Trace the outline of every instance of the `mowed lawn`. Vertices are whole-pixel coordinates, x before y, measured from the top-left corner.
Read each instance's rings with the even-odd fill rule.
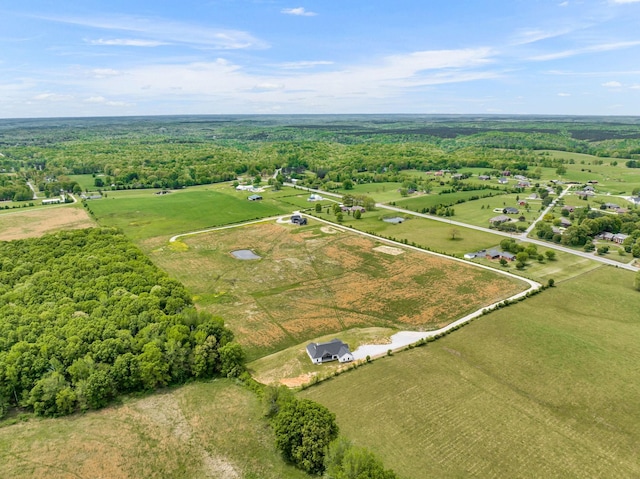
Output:
[[[342,431],[359,445],[367,446],[382,456],[386,464],[405,478],[444,477],[539,477],[640,478],[638,451],[640,440],[640,347],[640,293],[632,289],[633,273],[603,266],[525,301],[493,313],[434,343],[380,360],[301,392],[301,396],[317,400],[335,412]]]
[[[107,198],[87,202],[88,206],[94,214],[101,225],[121,228],[129,237],[138,242],[159,236],[168,237],[176,234],[228,224],[235,223],[282,214],[290,213],[291,209],[270,197],[275,193],[269,192],[262,193],[263,201],[247,201],[250,193],[234,191],[230,186],[224,188],[219,187],[190,188],[163,195],[156,195],[154,190],[142,190],[127,192],[109,192]]]
[[[191,384],[178,389],[157,393],[98,411],[55,419],[35,419],[0,428],[0,477],[16,479],[61,478],[107,478],[111,479],[166,478],[194,478],[301,479],[309,476],[284,463],[275,447],[275,438],[262,414],[262,405],[253,392],[228,380]]]
[[[380,327],[407,330],[426,330],[435,329],[484,306],[508,297],[526,288],[525,284],[483,269],[424,253],[400,248],[391,249],[393,254],[377,249],[382,243],[355,233],[336,229],[311,220],[309,226],[278,224],[274,221],[211,232],[182,239],[179,246],[157,248],[150,252],[151,260],[185,285],[192,293],[198,306],[223,317],[247,352],[250,359],[255,359],[318,337],[354,328]],[[262,259],[249,261],[235,259],[230,253],[237,249],[251,249]]]

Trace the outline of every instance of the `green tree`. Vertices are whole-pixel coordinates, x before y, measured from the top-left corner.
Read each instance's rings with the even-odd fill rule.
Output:
[[[241,346],[238,343],[230,342],[218,349],[220,360],[220,371],[223,376],[230,377],[237,377],[244,371],[245,355]]]
[[[315,206],[315,211],[316,213],[320,213],[322,210],[322,205],[320,203],[316,203]]]
[[[356,210],[353,215],[354,219],[358,220],[361,219],[361,212],[360,210]]]
[[[382,461],[366,448],[353,446],[347,439],[340,437],[330,445],[329,449],[325,458],[325,465],[326,469],[325,476],[328,479],[397,479],[396,474],[390,470],[385,470]]]
[[[551,261],[556,259],[556,252],[552,250],[546,250],[545,253],[546,258]]]
[[[323,406],[307,399],[287,402],[274,419],[273,427],[276,438],[276,444],[285,459],[310,474],[321,474],[324,470],[324,460],[325,452],[329,445],[338,435],[338,427],[335,421],[335,415]]]
[[[354,184],[352,180],[350,179],[345,179],[342,184],[344,190],[351,190],[354,188]]]

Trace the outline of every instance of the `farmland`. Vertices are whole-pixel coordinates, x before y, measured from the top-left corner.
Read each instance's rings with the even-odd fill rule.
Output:
[[[196,305],[223,316],[251,358],[256,358],[316,337],[356,327],[385,327],[418,330],[435,329],[485,305],[510,296],[523,289],[523,285],[488,271],[409,250],[399,255],[390,255],[373,249],[381,243],[371,239],[314,223],[302,228],[270,222],[256,225],[230,229],[183,238],[186,248],[163,248],[152,251],[149,256],[156,264],[184,283],[195,296]],[[250,249],[263,259],[257,261],[239,261],[228,253],[236,249]]]
[[[262,416],[261,404],[252,392],[228,380],[194,383],[178,389],[167,390],[141,398],[128,398],[120,404],[95,412],[63,418],[24,422],[20,422],[0,428],[0,476],[8,478],[107,477],[112,479],[177,477],[198,479],[204,477],[287,479],[301,479],[309,476],[284,463],[275,449],[273,435]]]
[[[640,193],[640,136],[637,119],[502,118],[374,115],[370,116],[176,117],[0,121],[0,184],[6,209],[0,210],[0,241],[36,237],[51,232],[95,226],[119,228],[181,290],[183,304],[196,304],[182,325],[159,337],[157,326],[136,330],[148,311],[128,310],[113,317],[135,326],[130,335],[110,327],[96,336],[98,320],[71,304],[91,291],[83,287],[96,260],[111,263],[114,273],[126,267],[123,260],[109,260],[108,249],[70,262],[90,269],[79,273],[52,274],[60,282],[43,281],[45,253],[69,259],[73,232],[13,266],[14,258],[0,258],[0,270],[16,289],[6,293],[3,307],[10,311],[23,293],[39,308],[37,316],[14,315],[37,328],[55,310],[63,321],[90,323],[85,332],[98,343],[80,354],[71,349],[53,324],[45,336],[9,328],[16,349],[0,357],[22,366],[39,387],[24,383],[16,394],[14,369],[0,368],[0,471],[1,477],[101,476],[108,477],[308,477],[282,462],[256,394],[223,376],[241,373],[244,359],[250,375],[241,380],[298,387],[333,378],[298,393],[327,405],[337,415],[342,434],[358,445],[368,446],[402,477],[639,477],[635,445],[640,442],[638,354],[640,296],[633,289],[632,259],[640,256],[638,209],[625,197]],[[310,363],[305,346],[339,337],[353,349],[366,344],[385,344],[399,330],[430,331],[525,289],[525,283],[499,273],[515,273],[555,287],[488,314],[444,338],[341,372],[356,365]],[[588,202],[567,194],[563,204],[594,207],[561,213],[562,201],[542,223],[552,235],[523,261],[501,262],[483,256],[471,261],[498,271],[415,250],[415,246],[459,258],[470,252],[499,247],[506,236],[526,244],[525,234],[488,231],[488,220],[509,205],[521,231],[539,216],[541,209],[566,182],[575,182],[574,191],[592,184],[597,192]],[[168,390],[149,391],[184,381],[150,381],[144,389],[95,388],[110,376],[98,357],[110,357],[110,343],[136,348],[149,341],[144,365],[169,366],[177,378],[182,366],[209,365],[208,375],[189,376],[187,385]],[[239,368],[213,368],[218,338],[202,344],[204,336],[193,329],[198,316],[222,324],[233,332]],[[117,287],[95,292],[82,306],[98,317],[110,303],[154,301],[162,286],[123,295],[124,274]],[[102,196],[74,205],[39,206],[40,200],[65,192],[100,191]],[[77,415],[91,387],[109,399],[108,409]],[[68,418],[35,419],[29,405],[57,405],[60,398]],[[598,255],[580,256],[556,248],[559,242],[577,252],[610,246],[597,254],[618,261],[616,268],[601,266]],[[314,215],[305,226],[292,225],[287,218],[296,209]],[[251,250],[260,259],[239,261],[230,254],[237,249]],[[336,208],[341,203],[367,206],[362,216]],[[604,232],[625,234],[624,245],[598,238]],[[238,185],[257,187],[262,201],[247,201],[253,191],[237,191]],[[604,202],[615,202],[629,210],[598,209]],[[29,348],[43,356],[29,369]],[[62,284],[77,287],[73,294],[57,294]],[[324,199],[312,202],[307,188],[317,189]],[[434,208],[437,219],[411,215]],[[532,186],[518,187],[516,177],[529,179]],[[559,230],[561,215],[573,222]],[[116,368],[120,385],[123,361]],[[400,216],[402,224],[384,222]],[[504,186],[496,178],[511,176]]]
[[[640,424],[629,420],[640,407],[639,371],[636,365],[640,359],[636,345],[640,338],[639,299],[630,289],[630,273],[608,268],[599,268],[529,300],[484,317],[457,333],[421,348],[383,359],[303,391],[301,395],[321,402],[337,413],[339,426],[354,440],[378,452],[389,466],[406,477],[634,477],[640,474],[636,447],[640,437]]]
[[[154,191],[149,190],[118,192],[112,193],[106,198],[88,203],[90,209],[102,225],[120,228],[136,242],[160,236],[169,236],[190,231],[290,212],[290,208],[285,207],[266,196],[263,202],[247,202],[247,193],[236,193],[227,183],[226,188],[196,188],[173,192],[165,195],[156,195]]]
[[[0,214],[0,240],[7,241],[25,238],[37,237],[43,234],[64,230],[79,229],[94,226],[95,223],[82,208],[66,205],[68,206],[49,206],[35,209],[15,210]]]

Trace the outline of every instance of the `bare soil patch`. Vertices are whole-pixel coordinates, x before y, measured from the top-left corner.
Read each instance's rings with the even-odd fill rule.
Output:
[[[8,241],[12,240],[36,237],[62,230],[77,229],[81,229],[96,226],[94,222],[83,209],[66,206],[64,207],[51,207],[28,211],[13,212],[0,215],[0,240]]]
[[[375,251],[395,256],[405,253],[402,249],[394,247],[383,245],[373,248],[374,252]]]

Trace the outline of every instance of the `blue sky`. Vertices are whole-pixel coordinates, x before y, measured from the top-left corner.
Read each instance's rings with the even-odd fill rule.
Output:
[[[324,113],[454,113],[640,115],[640,0],[487,0],[483,1],[377,0],[311,0],[307,1],[253,0],[124,0],[100,1],[11,0],[0,4],[0,118],[33,117],[180,114]]]

